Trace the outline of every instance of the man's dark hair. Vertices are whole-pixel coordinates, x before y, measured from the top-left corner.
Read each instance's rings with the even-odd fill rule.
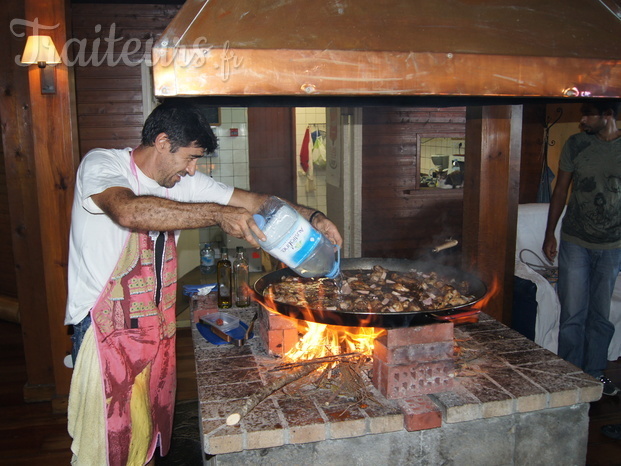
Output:
[[[212,130],[209,123],[199,108],[186,99],[167,99],[153,110],[145,122],[142,132],[142,145],[147,146],[154,146],[156,137],[161,133],[166,133],[171,145],[171,153],[182,147],[196,146],[204,149],[209,153],[213,153],[218,146],[217,139]]]
[[[585,108],[591,108],[596,110],[599,115],[601,115],[607,111],[612,111],[615,120],[619,114],[619,108],[621,101],[617,99],[593,99],[587,103],[583,104],[583,112]]]

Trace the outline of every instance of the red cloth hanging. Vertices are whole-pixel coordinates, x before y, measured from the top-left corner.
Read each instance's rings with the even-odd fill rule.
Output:
[[[300,151],[300,163],[302,168],[304,172],[308,173],[309,167],[309,158],[310,132],[308,126],[305,132]]]

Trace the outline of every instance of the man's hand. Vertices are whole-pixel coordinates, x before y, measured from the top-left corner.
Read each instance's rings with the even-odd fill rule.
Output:
[[[264,234],[259,228],[250,212],[246,209],[242,207],[227,206],[223,206],[216,216],[217,223],[226,233],[238,238],[244,239],[256,248],[260,247],[253,233],[262,241],[267,240]]]
[[[551,264],[552,264],[558,253],[557,248],[557,241],[553,234],[550,236],[546,236],[544,240],[543,247],[542,249],[545,256]]]
[[[313,218],[313,226],[319,231],[323,234],[334,244],[336,244],[340,247],[342,246],[343,242],[342,238],[338,229],[334,223],[321,213],[320,213]]]

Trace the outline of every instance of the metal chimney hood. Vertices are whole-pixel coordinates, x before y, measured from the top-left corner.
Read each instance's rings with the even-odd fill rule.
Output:
[[[616,0],[491,0],[317,0],[310,2],[298,0],[188,0],[152,49],[154,88],[157,96],[243,96],[264,95],[287,96],[501,96],[536,97],[620,97],[621,92],[621,5]]]

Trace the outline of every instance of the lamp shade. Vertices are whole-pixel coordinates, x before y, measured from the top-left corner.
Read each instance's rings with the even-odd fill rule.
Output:
[[[60,57],[50,36],[43,36],[35,35],[33,36],[29,36],[21,59],[21,64],[57,64],[61,63]]]

